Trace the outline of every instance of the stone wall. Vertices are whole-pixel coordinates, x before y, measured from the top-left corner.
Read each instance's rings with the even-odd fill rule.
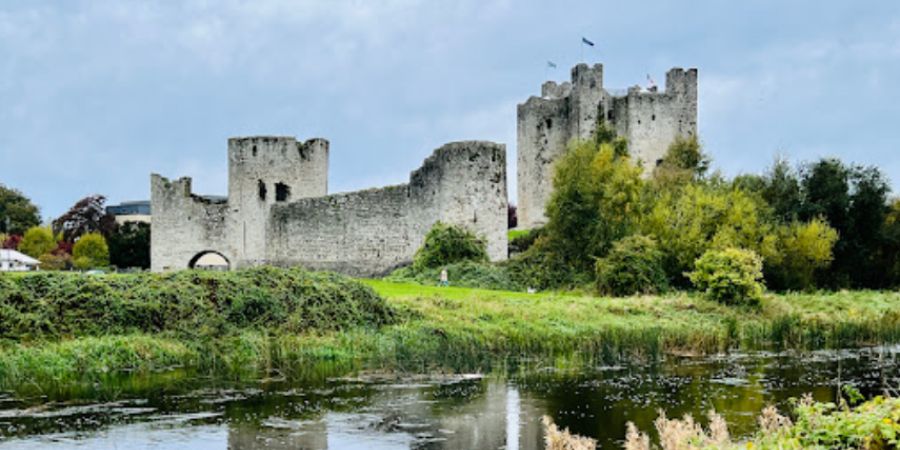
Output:
[[[435,151],[411,176],[408,184],[326,196],[328,143],[320,138],[298,144],[293,138],[256,137],[229,140],[229,195],[227,199],[202,197],[192,193],[190,177],[172,181],[155,174],[151,176],[151,270],[158,271],[186,268],[205,252],[221,254],[233,268],[263,264],[300,265],[315,269],[327,269],[360,276],[379,275],[397,266],[409,263],[431,226],[438,221],[461,225],[486,238],[491,260],[505,260],[507,252],[507,207],[505,146],[486,142],[458,142],[445,145]]]
[[[423,244],[425,235],[434,223],[440,221],[464,226],[487,239],[489,256],[494,260],[506,259],[506,163],[504,145],[485,142],[457,142],[445,145],[435,151],[411,176],[408,184],[300,200],[289,204],[274,206],[269,224],[268,254],[272,263],[283,265],[301,265],[315,269],[332,270],[359,276],[381,275],[399,266],[410,263],[415,252]]]
[[[286,203],[292,200],[327,195],[329,144],[325,139],[312,139],[298,143],[294,137],[256,137],[232,138],[228,141],[229,178],[228,199],[231,209],[229,224],[230,235],[236,238],[233,243],[238,249],[238,259],[242,265],[256,265],[265,263],[266,230],[270,207],[278,203]]]
[[[518,105],[517,142],[517,183],[519,228],[530,228],[546,223],[545,206],[552,192],[553,164],[563,154],[572,140],[590,138],[600,120],[605,120],[622,136],[628,140],[631,153],[635,159],[644,163],[647,173],[663,155],[676,136],[696,135],[697,121],[697,70],[672,69],[667,74],[665,92],[648,92],[636,87],[629,90],[626,96],[612,96],[603,88],[603,66],[580,64],[571,69],[571,81],[560,84],[551,81],[543,83],[540,97],[530,97],[525,103]]]
[[[192,260],[207,252],[213,251],[220,254],[233,265],[238,256],[237,250],[231,241],[227,227],[228,203],[220,200],[212,200],[191,194],[191,179],[186,177],[172,181],[154,173],[151,177],[151,209],[153,216],[151,224],[151,271],[161,271],[187,268]]]
[[[664,92],[648,92],[635,87],[629,89],[627,96],[614,98],[613,114],[608,116],[615,127],[618,135],[623,136],[627,139],[631,153],[648,169],[654,168],[664,156],[668,147],[676,136],[694,136],[697,132],[697,69],[684,70],[676,67],[667,73],[666,88]]]

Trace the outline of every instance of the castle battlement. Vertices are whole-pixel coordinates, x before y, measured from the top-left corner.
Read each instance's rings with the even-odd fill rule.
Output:
[[[559,83],[548,81],[541,85],[541,97],[533,96],[518,106],[517,158],[518,164],[518,215],[521,228],[529,228],[545,223],[544,209],[552,191],[553,163],[565,152],[572,139],[588,139],[602,120],[628,141],[632,156],[648,169],[660,161],[671,142],[678,136],[694,136],[697,131],[697,69],[672,68],[666,73],[665,91],[647,91],[638,86],[631,87],[623,94],[616,90],[614,95],[603,86],[603,64],[590,65],[581,63],[572,68],[570,81]]]
[[[151,207],[153,214],[151,241],[151,269],[157,271],[190,267],[205,254],[215,253],[223,257],[233,268],[263,264],[300,265],[313,269],[328,269],[355,275],[378,275],[410,262],[431,226],[438,221],[464,226],[487,239],[489,256],[494,260],[505,259],[507,207],[505,146],[489,142],[471,141],[449,143],[437,149],[412,173],[408,184],[328,195],[327,182],[329,142],[319,138],[299,142],[294,137],[256,136],[228,139],[229,185],[227,199],[193,195],[189,177],[171,180],[156,174],[151,174]]]

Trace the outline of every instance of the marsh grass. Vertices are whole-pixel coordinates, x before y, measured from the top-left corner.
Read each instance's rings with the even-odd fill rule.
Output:
[[[805,350],[886,344],[900,341],[900,294],[887,292],[846,292],[765,296],[758,308],[731,308],[687,293],[623,298],[602,298],[570,293],[525,293],[449,287],[445,288],[367,280],[362,290],[377,293],[391,311],[392,324],[311,328],[298,331],[276,323],[242,327],[227,327],[218,335],[180,333],[176,330],[88,336],[0,342],[0,387],[13,388],[24,384],[100,377],[112,371],[154,371],[176,366],[231,377],[298,377],[321,371],[337,375],[360,369],[421,372],[437,370],[460,371],[507,369],[533,361],[560,367],[585,366],[631,360],[653,360],[668,355],[703,355],[735,350],[792,349]]]

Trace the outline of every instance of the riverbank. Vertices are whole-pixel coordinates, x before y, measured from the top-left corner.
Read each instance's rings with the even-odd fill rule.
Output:
[[[679,293],[658,297],[604,298],[573,294],[508,292],[458,288],[442,288],[371,280],[363,281],[371,290],[351,281],[339,280],[358,292],[353,298],[368,298],[372,289],[384,300],[386,308],[380,316],[392,318],[379,326],[368,324],[355,326],[349,318],[342,327],[317,326],[298,330],[296,323],[304,318],[288,314],[282,324],[259,321],[238,327],[219,326],[211,333],[194,333],[162,327],[158,332],[120,328],[107,332],[4,340],[0,347],[0,388],[14,390],[26,385],[64,384],[81,380],[96,380],[115,373],[157,371],[182,368],[234,377],[294,376],[321,366],[336,374],[362,369],[423,372],[440,370],[459,371],[483,370],[524,359],[538,360],[553,364],[599,363],[627,359],[651,359],[669,355],[702,355],[738,349],[800,350],[856,347],[900,342],[900,294],[891,292],[842,292],[818,294],[767,295],[759,309],[730,308],[689,294]],[[180,312],[188,326],[202,328],[206,325],[191,319],[190,310]],[[300,279],[310,291],[314,278]],[[214,311],[203,309],[205,317],[215,317]],[[244,304],[242,311],[258,311]],[[362,304],[377,305],[377,299]]]

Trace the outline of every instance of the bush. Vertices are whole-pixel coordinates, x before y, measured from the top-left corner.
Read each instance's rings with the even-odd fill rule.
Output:
[[[727,248],[723,250],[710,250],[704,253],[695,263],[695,270],[687,275],[696,288],[712,300],[731,305],[757,305],[761,299],[764,287],[760,280],[762,279],[762,259],[753,251],[736,248]]]
[[[72,258],[69,254],[61,252],[55,252],[42,255],[38,258],[41,263],[40,268],[42,270],[70,270],[73,266]]]
[[[665,290],[667,286],[666,276],[662,266],[662,255],[655,240],[649,237],[641,235],[633,235],[616,242],[607,257],[598,260],[596,264],[598,290],[602,293],[620,296],[657,293]]]
[[[815,219],[808,223],[793,222],[789,225],[779,227],[779,253],[772,258],[767,259],[765,264],[767,285],[779,289],[804,290],[813,288],[815,283],[815,275],[817,271],[827,268],[833,259],[832,249],[838,238],[837,232],[821,219]]]
[[[109,235],[107,240],[110,256],[110,263],[119,268],[133,268],[150,269],[150,224],[141,222],[127,222],[117,226],[113,232]]]
[[[667,190],[660,192],[651,209],[641,222],[642,233],[656,238],[664,255],[664,267],[671,283],[686,286],[685,272],[690,271],[698,258],[710,249],[733,247],[750,249],[766,259],[777,253],[777,236],[770,220],[769,209],[761,200],[743,191],[710,183],[706,184],[689,184],[677,190]]]
[[[515,230],[515,233],[511,232],[508,234],[509,238],[509,251],[510,255],[524,252],[533,245],[536,240],[544,234],[544,230],[541,226],[530,230]]]
[[[434,285],[438,283],[441,270],[446,268],[448,275],[448,280],[451,286],[498,290],[506,290],[521,291],[526,289],[514,279],[505,265],[467,261],[463,261],[438,268],[431,268],[419,270],[413,267],[407,267],[399,269],[387,276],[384,280],[396,282],[411,282],[426,285]]]
[[[525,251],[511,258],[505,265],[511,279],[520,286],[541,290],[556,289],[571,289],[580,288],[590,285],[593,279],[593,274],[587,274],[579,270],[575,270],[552,243],[548,236],[541,236]]]
[[[470,261],[483,262],[488,260],[485,241],[463,227],[437,222],[427,234],[423,246],[415,253],[413,265],[417,271],[437,267],[462,261]]]
[[[98,233],[88,233],[81,236],[72,249],[72,255],[74,263],[77,268],[81,270],[109,266],[109,250],[105,239]]]
[[[378,326],[394,322],[394,312],[371,288],[351,278],[331,273],[309,272],[298,268],[286,269],[266,267],[231,272],[185,271],[163,274],[143,273],[88,276],[80,273],[38,272],[16,276],[0,275],[0,338],[19,339],[30,337],[44,338],[68,335],[82,336],[144,332],[148,333],[167,332],[190,338],[201,336],[213,337],[247,328],[270,328],[293,333],[314,330],[339,330],[357,326]]]
[[[19,246],[19,251],[34,258],[38,258],[42,255],[49,253],[57,247],[57,241],[54,237],[52,231],[47,227],[43,227],[35,226],[27,230]]]

